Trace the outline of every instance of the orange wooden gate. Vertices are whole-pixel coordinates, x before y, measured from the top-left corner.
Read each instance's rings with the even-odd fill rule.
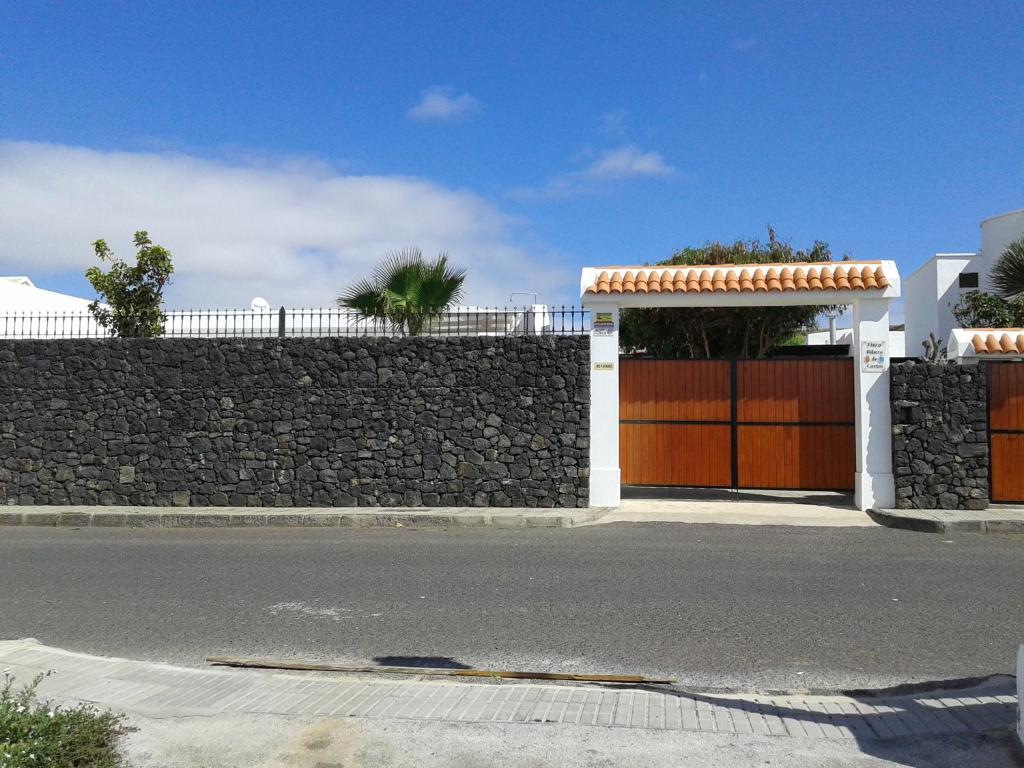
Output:
[[[620,464],[623,485],[651,485],[818,490],[852,490],[855,468],[853,367],[851,359],[721,360],[657,360],[624,358],[620,362]]]
[[[1024,364],[1009,362],[992,362],[988,364],[988,404],[990,455],[990,500],[997,502],[1024,502]]]

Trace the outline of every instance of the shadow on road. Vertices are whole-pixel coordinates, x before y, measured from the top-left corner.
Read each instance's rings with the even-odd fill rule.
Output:
[[[449,657],[421,656],[378,656],[373,659],[375,663],[381,666],[416,668],[457,669],[471,669],[473,668]]]

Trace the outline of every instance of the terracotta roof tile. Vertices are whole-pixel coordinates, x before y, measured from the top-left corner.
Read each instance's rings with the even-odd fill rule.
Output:
[[[842,263],[693,266],[648,269],[638,268],[612,268],[602,269],[592,284],[586,288],[586,293],[595,294],[671,293],[704,292],[722,293],[741,292],[838,291],[882,290],[891,285],[880,263]]]
[[[988,354],[1010,354],[1019,355],[1024,354],[1024,329],[979,329],[970,340],[975,353],[979,355]]]

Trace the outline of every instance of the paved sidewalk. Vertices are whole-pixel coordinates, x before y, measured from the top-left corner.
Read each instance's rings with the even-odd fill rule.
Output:
[[[942,533],[957,533],[970,532],[996,534],[1024,534],[1024,508],[994,506],[984,510],[931,510],[909,509],[883,509],[871,510],[870,515],[877,522],[888,527],[925,532]]]
[[[759,500],[732,500],[727,498],[705,499],[636,499],[623,499],[619,508],[609,510],[588,525],[597,525],[621,522],[667,522],[733,525],[763,525],[821,527],[874,527],[878,524],[866,513],[851,507],[832,504],[818,504],[789,501],[784,498]]]
[[[543,527],[572,527],[596,520],[605,510],[598,508],[563,509],[474,507],[440,508],[336,508],[314,507],[282,508],[230,507],[74,506],[44,505],[24,506],[0,506],[0,525],[29,526],[179,528],[252,527],[347,527],[351,528],[440,527],[473,527],[488,526],[510,528]]]
[[[1008,678],[996,679],[969,689],[881,697],[853,696],[707,694],[653,687],[620,689],[609,687],[487,681],[478,683],[414,679],[338,676],[216,668],[200,669],[92,656],[49,647],[30,640],[0,641],[0,668],[8,668],[23,682],[46,670],[56,671],[40,687],[41,695],[60,701],[85,701],[150,718],[223,715],[277,715],[325,718],[356,718],[457,723],[520,724],[537,723],[611,729],[639,729],[788,738],[806,740],[855,740],[859,742],[920,737],[967,736],[1009,729],[1015,722],[1014,682]]]

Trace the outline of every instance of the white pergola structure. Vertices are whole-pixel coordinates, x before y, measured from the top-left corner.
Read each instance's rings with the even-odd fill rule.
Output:
[[[852,305],[854,338],[855,438],[856,449],[855,504],[862,510],[895,506],[895,491],[892,471],[888,341],[890,302],[900,297],[900,276],[894,261],[664,267],[626,266],[583,268],[581,278],[581,303],[592,311],[590,433],[590,506],[615,507],[620,503],[619,435],[619,312],[623,308],[830,305]]]

